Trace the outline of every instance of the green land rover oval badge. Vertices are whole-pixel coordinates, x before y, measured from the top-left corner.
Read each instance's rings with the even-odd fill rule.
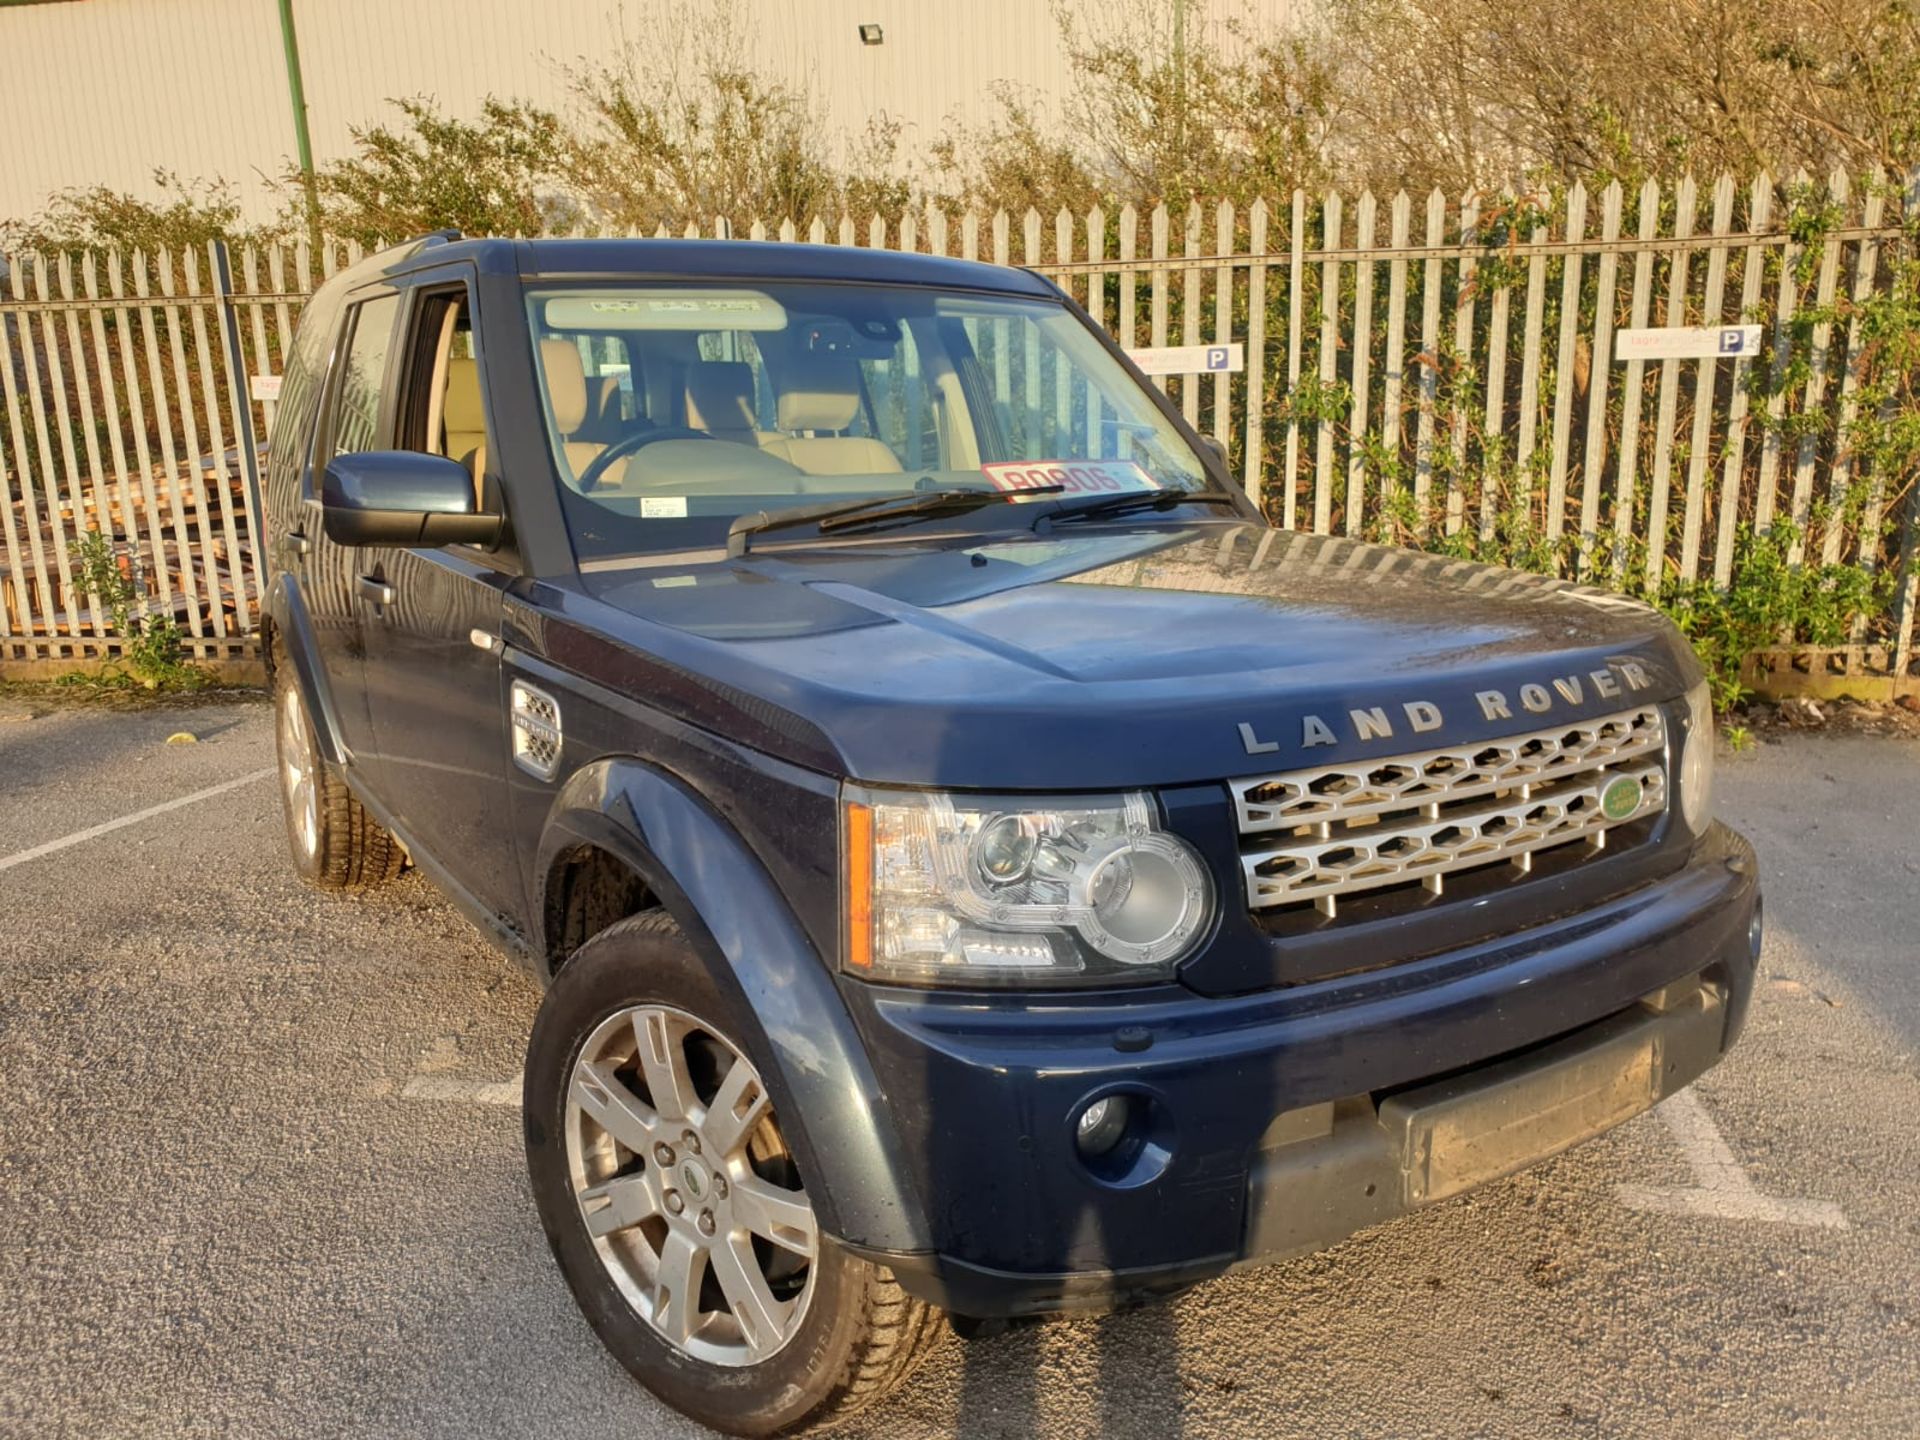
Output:
[[[1617,776],[1606,785],[1601,794],[1601,807],[1606,818],[1613,821],[1622,821],[1634,815],[1642,805],[1643,789],[1641,781],[1632,776]]]

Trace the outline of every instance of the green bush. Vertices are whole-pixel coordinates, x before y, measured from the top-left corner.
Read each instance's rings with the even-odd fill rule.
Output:
[[[422,98],[395,101],[404,123],[354,129],[357,154],[317,168],[315,185],[324,233],[371,247],[451,226],[472,234],[536,234],[569,227],[584,213],[567,188],[565,166],[572,142],[555,115],[539,108],[487,98],[474,122],[448,118]],[[303,223],[305,199],[297,172],[285,176],[288,227]]]
[[[183,659],[180,631],[172,617],[152,614],[142,595],[122,570],[111,541],[96,528],[71,547],[75,583],[107,612],[109,631],[122,638],[123,648],[117,662],[106,663],[97,674],[82,677],[82,683],[141,686],[147,689],[197,689],[205,683],[204,674]]]
[[[1846,642],[1855,624],[1880,612],[1889,600],[1889,577],[1851,564],[1794,563],[1791,556],[1801,536],[1792,522],[1782,522],[1762,533],[1744,524],[1737,535],[1732,581],[1724,591],[1707,582],[1670,583],[1658,601],[1693,645],[1713,683],[1715,708],[1725,710],[1745,699],[1747,692],[1740,679],[1742,659],[1758,650],[1784,642],[1834,647]]]
[[[241,223],[239,206],[230,186],[218,180],[186,180],[167,170],[156,170],[152,176],[162,198],[148,201],[104,186],[63,190],[50,198],[40,215],[26,220],[0,221],[0,251],[36,250],[45,252],[91,248],[116,248],[152,252],[202,246],[213,239],[241,240],[272,239],[280,233],[280,226],[255,227]]]

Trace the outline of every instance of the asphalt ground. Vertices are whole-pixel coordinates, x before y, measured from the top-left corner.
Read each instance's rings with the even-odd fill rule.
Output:
[[[293,880],[272,783],[270,711],[258,703],[116,713],[0,696],[0,1435],[494,1436],[682,1436],[694,1428],[629,1383],[579,1318],[545,1249],[524,1178],[511,1091],[537,990],[415,875],[364,899],[323,897]],[[1554,1163],[1313,1256],[1215,1281],[1163,1306],[948,1343],[893,1401],[845,1433],[896,1440],[941,1436],[1914,1436],[1920,1424],[1920,747],[1899,739],[1791,738],[1721,761],[1721,810],[1759,845],[1771,923],[1755,1010],[1741,1046],[1689,1093]],[[63,839],[237,779],[236,787],[48,851]]]

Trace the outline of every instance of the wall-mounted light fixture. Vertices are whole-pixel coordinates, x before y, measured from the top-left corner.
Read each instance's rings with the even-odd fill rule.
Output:
[[[861,23],[858,28],[861,41],[865,46],[877,46],[883,43],[884,37],[881,25],[877,23]]]

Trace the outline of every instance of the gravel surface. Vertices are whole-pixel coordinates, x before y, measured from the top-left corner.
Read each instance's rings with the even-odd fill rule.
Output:
[[[259,704],[115,713],[0,698],[0,1411],[0,1435],[683,1436],[693,1428],[630,1384],[580,1321],[544,1247],[522,1172],[515,1109],[403,1093],[420,1075],[495,1083],[513,1078],[538,992],[415,875],[358,901],[319,896],[291,877],[274,786],[263,779],[11,867],[8,856],[271,765],[271,713]],[[1695,1092],[1758,1196],[1837,1204],[1846,1228],[1645,1212],[1624,1205],[1616,1186],[1691,1186],[1690,1159],[1658,1113],[1530,1173],[1305,1259],[1222,1279],[1169,1304],[1105,1318],[1027,1326],[939,1351],[895,1401],[846,1433],[897,1440],[942,1436],[1910,1436],[1920,1431],[1920,743],[1861,737],[1791,737],[1721,762],[1721,810],[1760,846],[1771,927],[1755,1011],[1742,1045]]]

